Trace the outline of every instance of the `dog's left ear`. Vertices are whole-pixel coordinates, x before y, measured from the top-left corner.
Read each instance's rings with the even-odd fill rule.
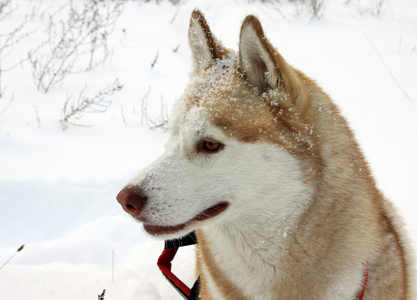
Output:
[[[269,89],[274,89],[278,87],[280,76],[279,67],[276,61],[275,49],[266,38],[259,20],[252,15],[248,15],[245,19],[242,25],[240,35],[239,50],[240,70],[244,75],[249,83],[263,92]]]
[[[201,12],[197,8],[191,14],[189,31],[188,35],[190,48],[192,53],[193,62],[194,70],[210,67],[216,59],[221,58],[229,52],[229,51],[222,46],[222,45],[212,33],[210,29],[206,20]]]

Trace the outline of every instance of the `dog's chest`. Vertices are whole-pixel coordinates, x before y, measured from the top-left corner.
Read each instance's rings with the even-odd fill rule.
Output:
[[[206,287],[212,299],[228,299],[221,295],[230,295],[231,291],[236,291],[235,296],[244,299],[270,299],[274,279],[278,276],[276,265],[279,261],[276,257],[276,252],[272,253],[262,242],[262,238],[250,245],[245,241],[240,240],[235,236],[233,240],[228,240],[222,236],[207,234],[204,238],[204,245],[200,245],[198,249],[198,259],[200,259],[200,268],[199,272],[203,273]]]

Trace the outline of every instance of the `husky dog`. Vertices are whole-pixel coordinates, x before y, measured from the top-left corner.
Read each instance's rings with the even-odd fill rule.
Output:
[[[141,222],[148,233],[164,239],[177,238],[195,230],[198,238],[197,253],[197,272],[201,277],[200,298],[205,299],[332,299],[357,299],[365,289],[364,299],[412,299],[412,286],[409,242],[406,237],[401,220],[390,202],[385,199],[377,188],[368,166],[347,123],[329,97],[314,81],[288,64],[267,39],[258,19],[251,15],[245,18],[241,28],[238,52],[225,48],[212,33],[202,13],[196,9],[191,16],[189,36],[193,65],[190,81],[183,95],[176,103],[170,121],[171,137],[162,156],[130,181],[117,197],[124,210]]]

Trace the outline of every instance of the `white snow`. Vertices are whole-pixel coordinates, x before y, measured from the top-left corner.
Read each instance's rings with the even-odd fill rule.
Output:
[[[146,236],[140,225],[129,218],[115,201],[115,196],[128,180],[162,153],[167,134],[161,130],[151,130],[141,123],[142,99],[149,89],[148,111],[151,118],[156,118],[165,104],[169,109],[185,88],[191,68],[191,59],[187,41],[188,22],[192,10],[197,6],[203,11],[213,32],[227,47],[236,49],[241,22],[247,14],[256,14],[261,21],[267,36],[289,62],[313,78],[330,94],[350,123],[370,164],[380,188],[395,205],[404,218],[415,245],[417,240],[417,106],[417,3],[412,0],[386,0],[383,12],[379,17],[363,12],[373,1],[328,0],[323,18],[313,21],[305,11],[284,0],[281,5],[247,1],[197,0],[173,5],[168,1],[155,2],[127,1],[108,42],[111,54],[105,64],[90,71],[68,75],[60,85],[54,87],[46,94],[35,89],[30,62],[25,61],[16,68],[1,73],[1,89],[6,89],[0,103],[0,266],[23,244],[25,248],[0,270],[0,298],[18,300],[29,299],[94,299],[106,288],[105,299],[181,299],[161,274],[155,264],[164,244]],[[65,9],[66,0],[25,1],[13,2],[12,17],[0,21],[0,47],[4,42],[3,35],[13,31],[30,11],[37,11],[33,19],[26,24],[24,32],[34,32],[0,55],[0,69],[4,70],[27,57],[27,52],[45,41],[49,14],[60,8]],[[111,96],[112,103],[106,113],[85,114],[78,122],[90,127],[71,127],[63,131],[59,122],[67,95],[77,96],[84,87],[91,97],[117,78],[124,88]],[[181,248],[174,262],[174,273],[190,285],[195,281],[193,247]],[[159,53],[153,69],[151,63]]]

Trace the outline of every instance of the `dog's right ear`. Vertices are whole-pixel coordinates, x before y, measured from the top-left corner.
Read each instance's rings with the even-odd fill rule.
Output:
[[[191,50],[194,70],[210,67],[215,59],[221,58],[228,52],[221,44],[212,33],[210,29],[206,20],[201,12],[197,8],[191,14],[189,31],[188,35],[190,48]]]

